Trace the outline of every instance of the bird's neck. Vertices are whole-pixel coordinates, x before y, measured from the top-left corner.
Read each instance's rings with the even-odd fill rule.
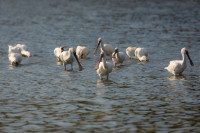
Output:
[[[185,64],[186,62],[186,54],[183,53],[182,56],[182,63]]]
[[[104,45],[103,41],[101,39],[100,46],[103,51],[104,51],[105,48]]]
[[[106,65],[106,61],[103,56],[102,60],[104,69],[108,68],[107,67]]]
[[[116,55],[117,58],[119,58],[119,52],[117,52]]]

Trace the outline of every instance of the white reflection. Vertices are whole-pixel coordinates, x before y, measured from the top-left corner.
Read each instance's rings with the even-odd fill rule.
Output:
[[[57,65],[62,65],[62,62],[56,62]]]
[[[184,80],[185,82],[186,78],[184,75],[177,75],[179,76],[175,75],[173,75],[167,78],[172,81],[175,80]]]
[[[98,79],[96,84],[96,88],[104,88],[105,87],[105,83],[103,82],[106,82],[100,79]]]

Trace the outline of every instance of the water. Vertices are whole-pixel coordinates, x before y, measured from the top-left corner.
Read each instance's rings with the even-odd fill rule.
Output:
[[[195,0],[187,1],[134,1],[130,0],[118,1],[97,1],[93,0],[75,1],[55,1],[38,0],[30,1],[22,0],[14,1],[9,0],[0,2],[0,70],[0,132],[200,132],[200,59],[200,44],[200,2]],[[114,69],[110,76],[109,80],[100,80],[94,68],[99,57],[92,54],[97,42],[97,37],[102,37],[105,43],[114,44],[120,51],[124,51],[129,46],[145,47],[148,48],[150,61],[147,63],[141,63],[136,60],[131,60],[127,58],[123,65]],[[64,67],[61,64],[57,63],[53,53],[54,48],[61,45],[75,48],[78,44],[87,46],[90,50],[88,58],[80,61],[85,70],[78,72],[78,65],[74,63],[74,71],[64,71]],[[187,47],[195,67],[191,67],[188,61],[188,66],[182,75],[177,77],[173,76],[163,68],[167,66],[170,60],[177,59],[181,59],[180,51],[182,47]],[[33,56],[30,58],[23,58],[22,64],[17,67],[10,66],[7,56],[8,44],[13,45],[19,43],[26,43]],[[66,69],[71,69],[69,64]]]

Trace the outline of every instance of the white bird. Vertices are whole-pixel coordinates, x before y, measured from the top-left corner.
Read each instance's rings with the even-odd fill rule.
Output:
[[[21,55],[21,49],[19,47],[8,45],[9,50],[8,48],[8,54],[15,53],[20,53]]]
[[[82,58],[86,58],[86,57],[89,53],[89,49],[87,47],[83,46],[77,46],[76,51],[77,56],[79,59]]]
[[[119,63],[122,64],[125,59],[125,54],[123,52],[119,52],[117,47],[116,49],[115,47],[115,51],[112,55],[112,60],[114,64],[115,67],[117,63],[118,65]]]
[[[134,58],[135,54],[136,47],[129,47],[126,49],[126,53],[129,57],[130,58]]]
[[[194,65],[192,61],[186,48],[182,48],[181,51],[182,56],[182,60],[176,60],[170,61],[168,67],[165,67],[166,71],[167,70],[174,75],[178,75],[182,73],[185,69],[187,67],[186,62],[186,55],[187,55],[191,65],[192,66]]]
[[[20,64],[22,59],[22,57],[21,53],[12,53],[8,54],[8,57],[11,65],[16,65],[16,66]]]
[[[104,77],[104,75],[107,76],[107,80],[109,77],[109,73],[113,72],[112,71],[113,65],[113,63],[107,62],[105,57],[104,56],[104,52],[101,52],[100,58],[95,68],[94,68],[97,72],[97,73],[99,76],[101,80],[103,75]]]
[[[139,59],[141,61],[148,61],[148,54],[146,48],[136,48],[135,53],[135,57]]]
[[[28,50],[27,46],[24,44],[18,44],[15,46],[21,49],[21,52],[22,56],[29,57],[31,56],[31,54]]]
[[[66,71],[66,66],[67,64],[71,64],[71,70],[73,70],[73,64],[74,60],[76,59],[77,62],[79,66],[79,71],[81,71],[83,69],[76,55],[76,53],[74,49],[73,48],[69,48],[69,50],[68,51],[64,51],[60,54],[60,58],[63,63],[63,65]],[[73,58],[75,57],[75,59]]]
[[[61,53],[64,51],[64,47],[56,47],[54,50],[54,54],[56,57],[58,62],[59,61],[60,62],[61,61],[60,58]]]
[[[98,43],[93,53],[95,55],[97,52],[97,50],[100,44],[101,50],[102,53],[103,51],[106,55],[111,57],[113,52],[114,52],[114,47],[112,45],[108,44],[104,44],[102,38],[98,38]]]

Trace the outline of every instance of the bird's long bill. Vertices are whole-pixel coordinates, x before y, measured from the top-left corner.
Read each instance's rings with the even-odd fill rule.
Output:
[[[98,47],[99,47],[100,43],[99,41],[93,53],[93,55],[96,55]]]
[[[61,47],[61,54],[64,50],[64,47]]]
[[[115,58],[115,54],[117,53],[116,50],[112,56],[112,58]]]
[[[187,55],[190,62],[191,66],[195,66],[194,65],[189,55],[188,51],[186,51],[186,55]]]
[[[80,63],[77,57],[76,52],[74,52],[74,57],[75,57],[77,62],[79,66],[79,71],[82,71],[83,68]]]
[[[94,69],[97,70],[99,67],[99,65],[102,60],[103,56],[101,55],[98,62],[97,63]]]

